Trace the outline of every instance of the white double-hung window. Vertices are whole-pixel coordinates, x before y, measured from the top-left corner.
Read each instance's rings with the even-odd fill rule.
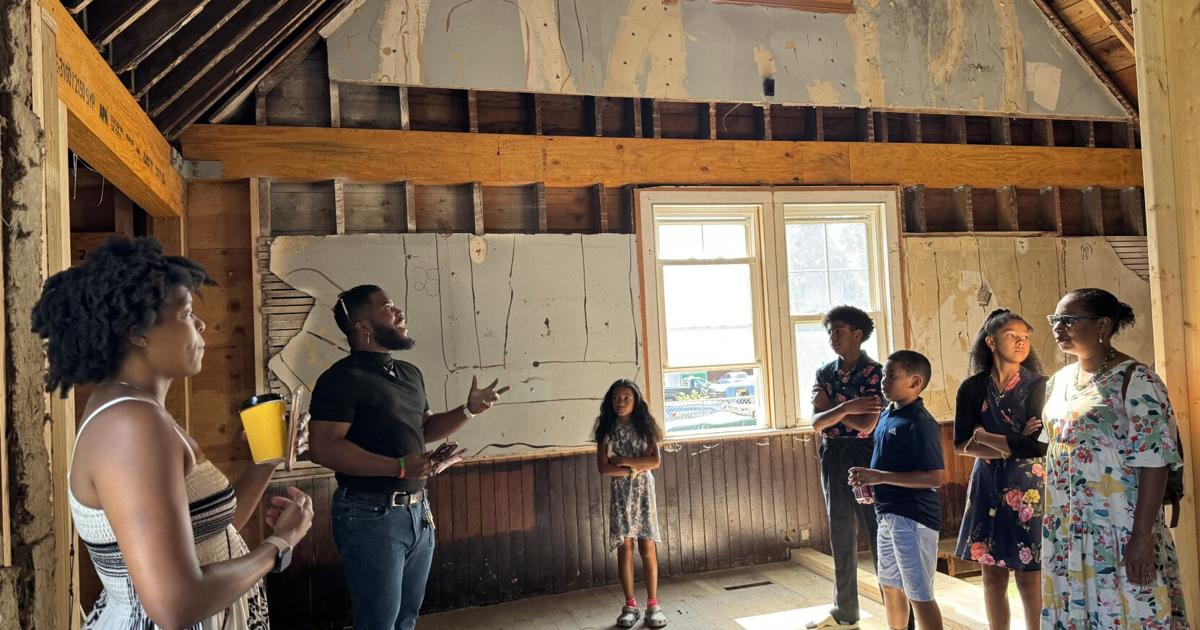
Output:
[[[843,304],[859,307],[873,317],[877,331],[864,348],[875,357],[883,357],[896,345],[899,305],[896,189],[652,189],[639,192],[639,212],[646,319],[648,401],[670,436],[802,426],[811,422],[810,395],[816,368],[833,358],[821,320],[828,309]]]

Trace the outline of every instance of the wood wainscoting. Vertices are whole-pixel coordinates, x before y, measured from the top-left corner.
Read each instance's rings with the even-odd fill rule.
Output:
[[[608,547],[608,482],[596,472],[594,452],[462,463],[430,482],[429,487],[437,526],[437,545],[423,609],[429,612],[617,583],[616,554]],[[787,559],[790,548],[811,547],[828,552],[829,539],[819,478],[818,442],[810,432],[670,442],[664,447],[663,466],[654,472],[662,541],[659,550],[660,576],[667,577]],[[317,514],[310,534],[296,550],[291,570],[268,580],[273,626],[292,628],[339,628],[350,619],[350,607],[331,530],[329,506],[336,483],[328,472],[279,480],[267,492],[279,494],[292,484],[313,496]],[[961,518],[971,461],[953,456],[950,425],[942,430],[948,482],[942,489],[944,535],[956,535]]]

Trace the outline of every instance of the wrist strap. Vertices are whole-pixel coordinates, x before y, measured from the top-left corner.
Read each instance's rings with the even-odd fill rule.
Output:
[[[406,463],[404,457],[398,458],[399,466],[399,470],[398,477],[402,479],[406,478]]]
[[[293,547],[284,540],[281,536],[273,535],[264,539],[263,543],[270,544],[277,549],[277,556],[286,553],[286,551]]]
[[[462,405],[462,411],[467,419],[473,418],[476,414],[470,411],[469,406],[469,402]]]

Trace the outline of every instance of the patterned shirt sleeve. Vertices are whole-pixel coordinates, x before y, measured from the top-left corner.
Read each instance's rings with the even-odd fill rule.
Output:
[[[1128,462],[1131,467],[1160,467],[1169,466],[1174,469],[1183,465],[1176,438],[1178,434],[1174,415],[1164,383],[1149,367],[1138,364],[1130,378],[1125,397],[1125,414],[1129,423],[1128,434],[1130,443]]]

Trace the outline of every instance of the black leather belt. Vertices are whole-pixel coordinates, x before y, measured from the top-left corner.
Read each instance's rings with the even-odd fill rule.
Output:
[[[424,489],[413,493],[403,492],[375,492],[346,488],[346,496],[381,504],[391,508],[412,506],[423,502],[427,496]]]

